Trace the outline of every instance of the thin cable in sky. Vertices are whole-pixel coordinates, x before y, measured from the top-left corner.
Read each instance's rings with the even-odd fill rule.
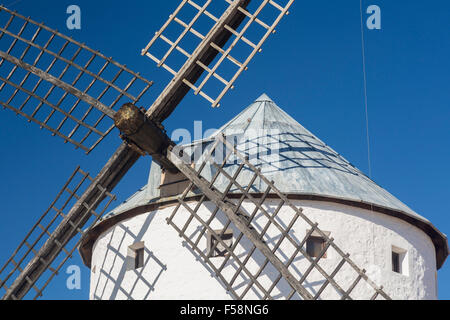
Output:
[[[15,0],[17,1],[13,1],[12,3],[6,5],[7,8],[9,8],[17,4],[23,0]]]
[[[361,28],[361,37],[362,59],[363,74],[364,82],[364,101],[365,105],[366,127],[367,150],[369,174],[370,179],[372,177],[371,158],[370,138],[369,127],[368,101],[367,94],[367,79],[366,68],[365,45],[364,28],[363,15],[363,9],[362,0],[360,0],[360,6]]]

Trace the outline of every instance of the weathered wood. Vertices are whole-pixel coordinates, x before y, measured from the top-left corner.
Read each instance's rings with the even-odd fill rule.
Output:
[[[337,273],[343,266],[346,262],[346,259],[342,258],[340,262],[333,271],[330,275],[331,278],[335,278],[334,277]],[[327,279],[316,293],[314,297],[314,300],[318,299],[320,296],[322,292],[323,292],[330,282]],[[349,257],[349,254],[347,254],[347,257]]]
[[[173,173],[178,173],[177,169],[165,156],[167,148],[175,145],[163,130],[161,125],[147,118],[144,112],[137,107],[130,103],[125,103],[114,116],[114,121],[117,128],[121,131],[123,140],[133,144],[146,153],[148,153],[158,163],[165,169]]]
[[[226,279],[219,270],[218,271],[214,264],[209,264],[209,266],[215,273],[225,286],[230,293],[237,297],[238,295],[234,289],[230,286],[227,284],[227,280]],[[195,248],[196,245],[193,242],[189,237],[184,237],[184,241],[186,241],[188,245]],[[181,230],[171,221],[169,219],[168,223],[180,234],[181,234]],[[209,258],[205,255],[205,253],[201,251],[197,251],[197,255],[198,253],[206,262]]]
[[[298,246],[295,240],[291,238],[288,234],[290,230],[285,230],[262,206],[261,203],[256,201],[250,193],[249,193],[226,172],[222,169],[219,166],[215,165],[218,171],[228,179],[233,182],[236,187],[253,203],[255,204],[257,209],[261,211],[271,223],[277,227],[282,236],[289,240],[296,248],[296,254],[301,253],[311,263],[310,272],[314,266],[327,280],[329,280],[338,291],[340,291],[343,296],[350,298],[342,288],[331,278],[327,274],[320,265],[317,264],[317,260],[315,260],[306,253],[302,248],[302,246]],[[269,181],[265,178],[269,188],[274,188],[273,181]],[[326,236],[327,246],[332,245],[335,243]],[[249,160],[244,159],[243,163],[247,164],[249,167],[252,166],[248,161]],[[296,211],[302,213],[303,210],[296,208]],[[317,229],[320,234],[324,234],[321,230],[317,228]],[[252,170],[257,170],[257,168],[253,166]],[[300,282],[301,284],[303,280],[301,278]]]
[[[286,205],[296,212],[302,219],[312,227],[316,224],[313,222],[304,214],[302,209],[296,206],[288,200],[287,196],[281,192],[253,165],[243,155],[239,153],[235,146],[229,143],[225,137],[219,135],[218,138],[227,148],[233,150],[238,158],[242,161],[253,171],[257,174],[262,181],[271,187],[274,193],[278,195],[280,199],[284,201]],[[335,242],[331,241],[330,246],[357,272],[372,288],[386,299],[391,301],[391,298],[367,276],[363,270],[358,267],[340,248]],[[344,290],[331,278],[327,274],[323,268],[316,264],[316,269],[339,291],[345,296],[346,294]],[[314,261],[301,247],[297,247],[295,242],[290,236],[285,237],[289,240],[310,263],[314,263]],[[317,227],[316,230],[321,237],[327,241],[329,241],[329,236]],[[261,211],[270,219],[270,215],[266,214],[265,208],[260,207]],[[241,191],[245,191],[236,183],[235,184]],[[252,202],[258,205],[253,199]],[[252,195],[249,195],[249,199],[251,199]],[[274,224],[276,224],[274,220]]]
[[[147,113],[148,117],[162,123],[174,110],[191,88],[183,82],[186,80],[190,83],[194,84],[198,80],[205,70],[196,61],[208,66],[219,53],[219,51],[211,46],[211,42],[222,48],[233,34],[224,27],[227,25],[233,29],[237,29],[246,16],[239,10],[240,7],[245,9],[251,0],[236,0],[226,11],[215,25],[202,41],[194,52],[179,71],[176,76],[169,84],[153,104]]]
[[[78,230],[72,228],[72,224],[76,225],[81,228],[87,222],[91,216],[90,211],[95,210],[97,205],[101,203],[102,192],[98,187],[99,185],[109,192],[115,187],[140,156],[125,144],[122,144],[116,151],[103,168],[88,188],[57,227],[50,238],[46,241],[36,255],[24,269],[16,279],[2,298],[3,300],[18,299],[22,299],[41,275],[46,271],[49,262],[54,261],[62,249],[57,243],[65,244],[78,234]]]
[[[235,262],[241,267],[246,276],[250,278],[260,290],[264,293],[266,292],[265,288],[258,282],[254,276],[242,263],[237,255],[232,251],[228,247],[228,246],[220,236],[205,222],[192,210],[190,206],[186,204],[180,199],[179,199],[185,209],[189,211],[191,215],[193,215],[200,224],[214,237],[216,241],[220,243],[227,252],[227,253],[233,257]],[[208,253],[205,260],[207,261],[212,257]],[[185,239],[187,238],[185,234],[182,234],[183,238]],[[226,229],[228,228],[228,224],[225,228]]]
[[[179,170],[195,183],[196,186],[213,202],[222,210],[233,223],[266,257],[292,287],[305,299],[313,299],[312,295],[301,285],[286,267],[279,258],[275,256],[268,246],[262,241],[257,233],[248,227],[247,221],[241,218],[234,213],[233,206],[223,201],[220,192],[210,189],[208,181],[198,175],[191,167],[187,165],[180,159],[169,148],[168,153],[168,158],[176,165]]]
[[[100,111],[112,119],[114,117],[115,111],[95,99],[63,81],[45,72],[40,69],[33,66],[6,53],[7,52],[0,51],[0,58],[4,59],[20,67],[25,70],[30,72],[50,83],[73,95],[79,99],[87,103]],[[63,112],[62,110],[58,110],[59,112]]]

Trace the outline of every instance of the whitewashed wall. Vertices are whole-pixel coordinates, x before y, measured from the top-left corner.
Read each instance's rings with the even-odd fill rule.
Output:
[[[166,218],[174,211],[172,207],[153,212],[146,213],[118,224],[100,236],[94,246],[92,259],[90,299],[231,299],[231,296],[209,268],[189,249],[171,226],[167,225]],[[331,236],[344,252],[349,252],[358,266],[365,269],[372,280],[383,286],[386,292],[394,299],[437,299],[435,250],[430,238],[421,230],[401,220],[377,213],[338,204],[310,201],[294,201],[310,219],[317,222],[322,230],[331,232]],[[138,270],[129,267],[130,262],[127,253],[129,246],[139,241],[145,241],[145,267]],[[405,275],[391,271],[391,254],[392,246],[407,250],[405,261],[403,266]],[[356,273],[348,267],[344,267],[336,277],[336,281],[346,289],[356,277]],[[324,282],[318,272],[313,272],[306,280],[304,284],[313,295]],[[326,259],[321,260],[321,265],[329,274],[341,259],[336,252],[330,249]],[[353,298],[364,299],[373,294],[369,286],[362,281],[354,291]],[[305,259],[296,259],[289,271],[300,277],[309,264]],[[283,299],[290,293],[290,287],[281,280],[272,293],[275,298]],[[310,227],[300,220],[294,226],[292,236],[301,240]],[[278,274],[272,267],[264,270],[261,283],[268,288]],[[264,260],[263,256],[253,255],[247,265],[254,274],[259,266]],[[237,278],[233,287],[239,294],[245,289],[249,279],[244,275]],[[286,262],[293,249],[286,241],[281,244],[282,253],[278,257]],[[279,215],[287,226],[293,214],[291,208],[283,207]],[[328,299],[335,299],[340,297],[330,284],[320,297]],[[238,265],[227,264],[224,270],[225,278],[231,278]],[[250,243],[244,242],[237,247],[237,255],[245,254],[251,247]],[[252,288],[245,298],[261,299],[261,291]],[[200,210],[202,217],[207,218],[213,206],[207,205]],[[186,211],[180,211],[177,217],[179,225],[186,220]],[[267,202],[268,210],[275,210],[278,201],[272,200]],[[212,227],[219,230],[224,217],[220,216]],[[196,234],[198,224],[194,224],[188,229],[187,234]],[[280,237],[270,228],[267,234],[275,241]],[[219,266],[224,257],[214,258],[215,263]],[[266,222],[261,216],[257,220],[262,226]],[[249,211],[253,209],[252,204],[244,204]],[[201,241],[202,247],[206,247],[206,238]],[[237,228],[233,234],[238,235]]]

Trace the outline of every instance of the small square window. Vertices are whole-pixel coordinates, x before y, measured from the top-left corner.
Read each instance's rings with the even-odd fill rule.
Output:
[[[315,258],[317,258],[325,246],[325,241],[323,238],[319,237],[311,237],[313,236],[309,237],[306,243],[306,251],[309,256]],[[326,258],[326,252],[323,256],[323,258]]]
[[[138,242],[128,247],[127,262],[127,270],[135,270],[144,267],[145,261],[145,249],[144,242]]]
[[[407,255],[407,251],[398,247],[394,246],[392,246],[391,255],[391,259],[392,271],[399,274],[408,275],[409,272]]]
[[[233,243],[233,232],[231,229],[227,229],[223,234],[220,239],[225,243],[226,247],[215,238],[211,232],[208,232],[207,241],[208,241],[207,246],[207,251],[209,256],[212,257],[224,257],[227,253],[228,252],[227,248],[231,248],[231,247]],[[222,230],[215,230],[214,233],[219,237],[222,232]]]
[[[325,247],[326,241],[326,239],[320,236],[318,232],[314,231],[309,237],[306,242],[306,252],[310,257],[315,258],[319,257],[320,253],[322,252]],[[326,258],[327,256],[326,251],[321,258]],[[329,237],[330,233],[331,232],[323,232]]]

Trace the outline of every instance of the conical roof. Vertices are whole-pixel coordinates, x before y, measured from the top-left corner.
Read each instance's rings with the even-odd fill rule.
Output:
[[[331,197],[369,203],[405,212],[417,218],[426,220],[378,185],[331,148],[306,129],[273,102],[267,95],[263,94],[253,103],[245,109],[238,115],[209,137],[201,141],[197,141],[186,147],[185,151],[202,145],[206,153],[208,144],[212,144],[216,135],[222,134],[226,136],[239,135],[238,150],[248,155],[251,163],[261,169],[264,175],[275,182],[275,186],[281,191],[288,194],[304,194]],[[250,181],[253,176],[252,171],[244,170],[240,175],[238,179],[241,185],[246,187],[246,182]],[[262,181],[256,180],[251,188],[251,192],[264,192],[266,187]],[[211,166],[206,168],[201,172],[207,179],[215,173],[215,168]],[[228,180],[224,178],[215,184],[216,188],[226,187]],[[194,162],[198,165],[203,161],[203,157]],[[230,172],[234,172],[233,168],[227,166]],[[240,190],[231,190],[232,193]]]
[[[274,181],[276,187],[282,192],[299,198],[335,202],[370,209],[403,219],[425,231],[435,243],[439,268],[443,263],[448,254],[447,238],[426,219],[418,214],[376,183],[291,117],[273,102],[267,95],[263,94],[249,106],[209,137],[183,147],[186,154],[195,154],[200,147],[204,155],[214,142],[214,137],[219,134],[240,137],[236,147],[240,152],[249,156],[249,161],[261,170],[266,177]],[[161,169],[157,163],[152,163],[148,184],[120,206],[110,213],[109,217],[152,203],[166,201],[160,197]],[[253,172],[244,169],[236,180],[245,188],[253,176]],[[251,187],[251,192],[263,193],[266,187],[262,181],[256,180]],[[206,166],[202,174],[208,181],[215,174],[215,168]],[[229,181],[223,176],[214,183],[216,188],[224,190]],[[238,164],[226,165],[225,170],[233,172]],[[197,168],[203,161],[203,157],[193,160]],[[239,193],[238,189],[229,192]]]

